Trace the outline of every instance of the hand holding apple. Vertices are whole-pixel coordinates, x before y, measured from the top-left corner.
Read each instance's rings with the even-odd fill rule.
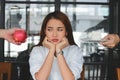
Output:
[[[13,35],[14,40],[17,42],[19,42],[24,43],[27,37],[27,33],[23,30],[16,30]]]

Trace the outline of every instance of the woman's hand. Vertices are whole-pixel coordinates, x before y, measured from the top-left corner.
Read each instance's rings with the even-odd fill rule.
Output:
[[[45,37],[42,43],[43,45],[44,46],[50,49],[51,51],[51,49],[54,50],[55,50],[55,45],[49,41],[47,37]]]
[[[58,52],[64,48],[69,45],[68,39],[65,37],[64,37],[61,42],[56,45],[56,54]]]

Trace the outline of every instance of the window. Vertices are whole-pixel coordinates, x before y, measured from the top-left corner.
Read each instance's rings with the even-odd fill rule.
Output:
[[[38,35],[40,31],[41,25],[42,22],[44,18],[48,13],[56,10],[57,9],[58,9],[68,15],[72,25],[75,42],[81,47],[84,53],[84,55],[88,55],[96,51],[96,45],[97,47],[99,46],[99,49],[104,48],[104,47],[98,44],[97,40],[98,41],[103,37],[109,32],[109,19],[108,21],[109,13],[109,4],[108,0],[62,0],[57,3],[56,0],[29,0],[29,2],[28,4],[28,0],[6,0],[5,7],[5,28],[9,28],[17,26],[18,27],[20,27],[26,30],[28,34],[28,38],[27,38],[26,42],[19,46],[9,43],[6,40],[5,43],[5,57],[17,57],[19,52],[23,51],[27,49],[32,45],[34,45],[38,43],[39,41]],[[22,18],[19,21],[18,17]],[[60,8],[58,5],[55,4],[60,4]],[[92,44],[92,47],[89,47],[91,46]],[[90,46],[88,46],[89,44]],[[77,3],[74,3],[75,2]]]
[[[50,2],[55,0],[5,0],[8,1],[45,1]]]
[[[62,0],[60,1],[67,2],[108,2],[108,0]]]
[[[78,46],[80,46],[82,49],[84,57],[85,56],[89,55],[96,52],[98,48],[99,49],[103,49],[106,47],[104,47],[97,42],[102,39],[109,31],[109,19],[108,21],[109,13],[109,5],[105,4],[107,5],[99,4],[100,5],[89,4],[89,6],[86,2],[86,4],[79,3],[81,4],[71,4],[63,3],[65,4],[61,4],[61,6],[60,10],[68,15],[70,20],[71,21],[75,40]]]
[[[5,41],[5,48],[4,52],[5,50],[4,54],[5,52],[5,57],[14,57],[16,58],[19,54],[19,52],[21,52],[29,48],[30,48],[31,45],[33,45],[37,44],[39,40],[38,35],[40,31],[41,25],[42,22],[44,17],[50,12],[54,11],[55,9],[55,8],[54,4],[37,4],[37,1],[36,4],[18,4],[19,2],[17,3],[6,3],[5,10],[5,28],[19,27],[25,29],[28,35],[28,37],[26,41],[26,42],[21,45],[15,45],[11,43],[7,43],[9,42]]]

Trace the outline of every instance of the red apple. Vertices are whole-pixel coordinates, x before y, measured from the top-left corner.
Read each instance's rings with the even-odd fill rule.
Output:
[[[27,33],[23,30],[16,30],[13,35],[14,40],[17,42],[19,42],[24,43],[27,37]]]

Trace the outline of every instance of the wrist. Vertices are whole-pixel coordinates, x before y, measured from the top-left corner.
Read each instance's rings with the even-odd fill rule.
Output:
[[[58,55],[63,55],[65,53],[61,50],[60,50],[56,53],[58,57]]]
[[[49,52],[54,53],[56,51],[54,49],[50,49]]]
[[[4,29],[0,29],[0,38],[4,38],[4,35],[2,34],[5,34],[5,30]]]

